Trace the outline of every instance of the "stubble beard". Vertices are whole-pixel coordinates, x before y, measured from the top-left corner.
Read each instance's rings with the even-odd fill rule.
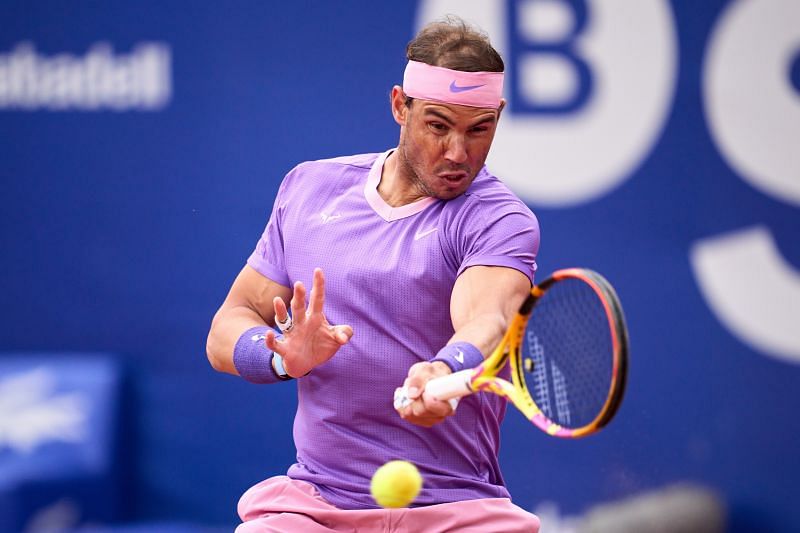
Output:
[[[408,139],[402,137],[398,146],[399,164],[402,172],[420,195],[446,201],[457,197],[464,193],[474,180],[477,174],[473,175],[471,169],[468,165],[458,164],[450,165],[447,170],[459,171],[463,171],[469,174],[468,184],[466,188],[460,192],[444,195],[433,190],[430,184],[424,180],[416,169],[422,166],[417,164],[415,159],[409,157],[408,150]],[[436,176],[432,174],[431,179],[435,180]],[[482,163],[479,168],[482,168]]]
[[[412,160],[408,158],[406,142],[402,142],[399,148],[401,153],[400,164],[403,172],[408,178],[416,190],[421,194],[428,197],[433,197],[441,199],[418,174],[412,164]]]

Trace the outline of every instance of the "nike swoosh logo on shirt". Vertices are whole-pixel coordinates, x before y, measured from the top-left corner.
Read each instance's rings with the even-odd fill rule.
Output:
[[[420,232],[419,230],[415,235],[414,238],[415,241],[420,239],[438,230],[438,228],[433,228],[428,230]]]
[[[457,86],[455,80],[451,82],[449,89],[452,93],[458,93],[473,90],[484,86],[486,84],[467,86]]]

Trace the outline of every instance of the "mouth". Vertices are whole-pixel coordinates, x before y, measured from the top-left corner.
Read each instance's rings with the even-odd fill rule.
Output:
[[[468,175],[466,172],[461,171],[459,172],[449,172],[439,173],[438,177],[444,180],[448,183],[453,184],[458,184],[462,182],[467,179]]]

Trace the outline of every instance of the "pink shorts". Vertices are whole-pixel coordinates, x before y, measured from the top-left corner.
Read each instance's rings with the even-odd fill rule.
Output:
[[[492,498],[441,504],[415,508],[351,510],[342,510],[325,501],[313,485],[305,482],[291,479],[286,476],[276,476],[261,482],[247,490],[239,500],[238,511],[243,523],[237,527],[236,533],[273,532],[410,532],[486,532],[491,531],[535,533],[539,532],[539,519],[534,515],[525,511],[505,498]]]

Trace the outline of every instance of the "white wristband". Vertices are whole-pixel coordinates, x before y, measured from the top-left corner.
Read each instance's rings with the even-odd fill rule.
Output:
[[[292,378],[286,371],[283,362],[283,357],[273,351],[272,359],[272,363],[276,373],[278,377],[285,380],[292,379]]]

